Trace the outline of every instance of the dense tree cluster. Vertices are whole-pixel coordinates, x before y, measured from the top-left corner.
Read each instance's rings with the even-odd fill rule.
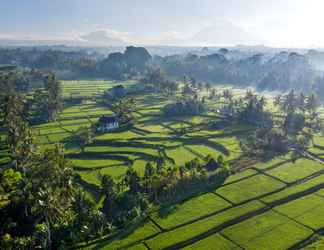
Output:
[[[125,53],[115,52],[111,53],[107,57],[93,53],[90,54],[84,51],[66,51],[50,49],[47,50],[34,48],[32,49],[0,49],[0,64],[9,64],[31,69],[35,69],[55,72],[58,75],[60,79],[70,79],[102,77],[119,80],[137,76],[145,72],[147,63],[152,58],[145,48],[130,46],[126,48]]]
[[[89,77],[93,77],[96,72],[96,63],[100,58],[95,54],[91,54],[81,51],[76,52],[56,50],[54,49],[21,48],[13,49],[2,48],[0,51],[0,64],[11,64],[30,69],[47,70],[53,71],[62,78],[68,78]]]
[[[146,73],[144,77],[141,81],[141,82],[145,87],[146,90],[151,91],[158,92],[162,93],[167,96],[174,96],[178,89],[178,84],[175,82],[169,79],[165,72],[159,68],[148,68]]]
[[[42,150],[35,144],[25,110],[26,104],[22,93],[12,92],[5,97],[3,121],[6,135],[6,144],[11,160],[9,164],[1,169],[0,174],[0,221],[1,225],[0,232],[0,249],[31,249],[40,248],[49,249],[56,248],[93,237],[97,237],[101,233],[109,231],[110,227],[105,216],[96,209],[95,204],[87,200],[75,181],[75,175],[71,164],[65,159],[62,146],[58,145],[51,149]]]
[[[307,96],[302,93],[298,95],[292,89],[288,94],[281,96],[277,96],[274,100],[274,105],[279,109],[276,118],[268,112],[261,112],[262,108],[255,109],[252,104],[248,104],[247,109],[240,114],[245,116],[244,120],[248,120],[248,116],[258,120],[254,123],[257,127],[254,133],[241,141],[240,145],[243,151],[250,155],[269,157],[273,157],[274,155],[286,153],[291,150],[300,154],[303,154],[304,150],[312,143],[313,134],[319,131],[321,127],[321,122],[317,112],[318,100],[313,93]],[[256,98],[253,103],[257,106],[260,105]],[[252,113],[247,111],[248,110],[254,111]],[[258,119],[257,114],[260,114]]]
[[[130,46],[126,48],[124,53],[117,52],[109,54],[107,58],[102,61],[98,63],[98,71],[99,75],[113,79],[120,80],[128,79],[134,77],[138,76],[144,73],[147,63],[151,59],[151,55],[147,51],[145,48],[139,47]]]
[[[165,105],[162,110],[162,112],[165,116],[169,117],[173,116],[194,115],[199,115],[206,111],[206,105],[205,105],[203,100],[200,100],[196,98],[182,98],[177,101],[173,103]]]
[[[104,211],[107,216],[116,227],[123,227],[130,221],[142,216],[146,215],[147,210],[151,202],[159,204],[166,202],[173,202],[178,199],[180,199],[187,195],[191,195],[194,191],[198,192],[220,185],[226,178],[230,172],[229,164],[220,155],[216,161],[212,156],[207,156],[205,160],[201,161],[197,159],[187,162],[184,166],[176,167],[167,167],[160,162],[152,163],[148,163],[145,167],[144,176],[140,177],[131,167],[119,182],[115,182],[110,176],[101,176],[101,180],[102,190],[106,196]]]
[[[293,52],[283,52],[272,54],[268,52],[251,54],[235,50],[227,50],[227,53],[221,50],[216,53],[208,55],[196,55],[190,54],[186,55],[176,55],[161,57],[155,57],[153,63],[163,69],[169,75],[181,79],[183,75],[188,75],[193,76],[199,81],[203,81],[211,83],[219,83],[230,84],[238,86],[252,86],[262,91],[265,90],[275,91],[273,90],[288,91],[293,88],[306,93],[310,93],[314,91],[318,93],[319,98],[324,99],[324,93],[321,86],[323,76],[318,78],[319,72],[316,67],[323,64],[324,58],[323,56],[318,59],[317,55],[323,55],[319,52],[301,54]]]

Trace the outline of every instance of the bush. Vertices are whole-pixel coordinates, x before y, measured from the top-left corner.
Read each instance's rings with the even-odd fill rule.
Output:
[[[185,100],[181,100],[171,104],[166,104],[168,105],[164,106],[162,111],[164,115],[168,116],[187,115],[198,115],[206,111],[206,107],[203,103],[203,102],[198,100],[192,99],[187,99]]]

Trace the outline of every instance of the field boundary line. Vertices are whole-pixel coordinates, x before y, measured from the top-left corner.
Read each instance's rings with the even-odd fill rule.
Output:
[[[265,176],[269,177],[286,185],[287,187],[289,184],[289,182],[287,182],[278,178],[278,177],[273,176],[261,170],[255,169],[253,170],[255,170],[261,174]]]
[[[308,237],[307,237],[304,239],[295,244],[291,247],[286,250],[299,250],[316,241],[311,240],[315,237],[313,236],[319,235],[323,235],[323,233],[324,227],[320,229],[315,231],[313,234]]]
[[[220,234],[221,236],[229,241],[241,249],[245,249],[236,242],[221,232],[219,232],[219,236]]]
[[[231,204],[233,203],[233,205],[217,211],[208,214],[200,217],[193,220],[188,221],[182,224],[167,228],[164,229],[164,232],[167,232],[175,230],[184,226],[186,226],[192,224],[196,222],[218,214],[225,211],[248,203],[254,201],[258,201],[261,199],[266,197],[280,192],[286,189],[295,185],[298,185],[304,182],[293,184],[292,184],[262,195],[237,203],[230,202]],[[324,182],[323,184],[319,184],[315,186],[305,190],[289,195],[286,197],[270,202],[271,203],[261,202],[267,204],[267,206],[271,205],[271,204],[279,201],[284,200],[289,197],[294,197],[295,195],[321,185],[323,185],[322,189],[323,187],[324,189]],[[307,179],[305,182],[311,180],[312,179],[322,174],[320,174],[318,175],[317,175],[312,178]],[[220,195],[214,191],[209,192],[212,193],[216,195]],[[223,198],[222,196],[219,197]]]
[[[148,216],[149,220],[156,226],[158,227],[161,232],[165,232],[166,230],[162,227],[156,222],[155,222],[154,218],[153,220],[151,216]]]
[[[237,205],[236,204],[225,197],[220,194],[217,193],[213,191],[211,193],[219,197],[229,203],[233,206]]]
[[[313,232],[313,233],[317,231],[315,229],[308,226],[296,220],[296,219],[289,216],[285,214],[280,212],[281,211],[277,211],[276,209],[273,209],[274,212],[291,220],[306,228],[307,228]]]
[[[324,183],[323,183],[311,188],[306,190],[289,196],[279,200],[273,202],[266,205],[266,206],[250,212],[236,218],[231,219],[213,228],[194,237],[188,240],[183,241],[170,246],[165,248],[171,250],[176,249],[180,249],[184,247],[192,244],[198,241],[220,232],[229,227],[237,224],[251,218],[269,211],[276,207],[287,203],[309,194],[315,193],[317,191],[324,188]],[[176,229],[172,229],[171,232]]]

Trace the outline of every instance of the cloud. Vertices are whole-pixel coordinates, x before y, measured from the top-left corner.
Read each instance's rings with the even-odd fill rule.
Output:
[[[108,46],[119,46],[126,43],[127,42],[129,38],[129,34],[125,32],[121,32],[109,29],[105,29],[107,30],[101,30],[93,31],[89,33],[81,35],[80,36],[81,40],[92,44]]]

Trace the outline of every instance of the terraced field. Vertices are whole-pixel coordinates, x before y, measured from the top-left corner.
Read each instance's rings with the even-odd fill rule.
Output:
[[[317,161],[302,158],[292,163],[288,154],[266,162],[258,163],[226,179],[219,188],[190,199],[151,212],[144,223],[127,231],[115,238],[104,238],[81,246],[85,249],[232,249],[298,249],[304,241],[320,233],[324,226],[324,164]],[[78,146],[68,141],[75,130],[82,126],[89,126],[102,115],[112,113],[109,109],[97,105],[92,98],[78,106],[66,107],[57,122],[40,125],[34,128],[37,139],[44,147],[49,147],[56,142],[64,142],[67,154],[84,182],[99,187],[98,173],[111,174],[115,179],[122,175],[132,165],[141,174],[147,162],[152,162],[162,155],[167,159],[166,164],[180,165],[196,157],[200,159],[210,154],[216,157],[221,154],[230,161],[241,155],[238,139],[246,134],[249,128],[236,125],[222,129],[213,129],[198,124],[208,123],[209,119],[218,120],[217,114],[212,110],[207,114],[195,117],[167,119],[160,116],[159,109],[169,101],[157,94],[136,96],[137,108],[135,125],[128,130],[98,135],[94,143],[81,152]],[[71,82],[67,80],[64,84],[64,95],[68,98],[78,89],[80,95],[94,98],[106,88],[118,83],[94,81]],[[324,137],[315,135],[315,145],[308,151],[318,157],[324,156]],[[179,128],[186,128],[188,132],[179,137],[178,133]],[[217,107],[218,103],[210,103],[210,106]],[[5,159],[6,152],[0,152],[4,156],[0,159]],[[127,82],[131,87],[134,82]]]
[[[45,147],[52,145],[57,142],[65,143],[67,156],[71,159],[80,175],[85,182],[99,186],[99,174],[109,174],[116,178],[122,175],[130,165],[141,174],[147,162],[153,162],[162,156],[167,160],[166,164],[179,166],[190,160],[197,158],[202,159],[209,154],[215,157],[222,154],[228,159],[234,159],[240,155],[240,149],[238,143],[238,136],[246,132],[247,128],[234,126],[223,130],[201,129],[199,124],[217,118],[216,114],[212,111],[201,116],[176,118],[172,119],[164,118],[160,113],[160,109],[170,100],[158,94],[140,95],[135,97],[137,106],[135,114],[135,125],[128,130],[120,131],[98,135],[95,142],[87,147],[82,154],[79,148],[70,141],[74,131],[83,126],[88,126],[97,121],[100,116],[113,113],[108,108],[99,105],[94,101],[104,90],[121,82],[95,81],[63,81],[63,92],[66,99],[76,95],[86,97],[88,100],[79,105],[66,107],[61,114],[57,122],[49,123],[33,127],[38,141]],[[178,136],[178,131],[185,127],[188,132],[182,136]],[[132,87],[134,82],[122,82],[127,87]]]
[[[286,183],[261,171],[257,168],[253,168],[232,176],[221,187],[214,191],[188,200],[182,203],[165,208],[150,215],[148,225],[152,223],[157,226],[154,230],[153,235],[141,235],[141,239],[130,240],[133,234],[139,235],[136,230],[122,240],[118,240],[119,248],[114,248],[115,240],[104,240],[99,244],[106,249],[131,249],[145,246],[149,249],[283,249],[294,248],[324,228],[323,216],[324,212],[324,165],[319,165],[317,171],[310,171],[313,173],[305,177],[302,173],[300,179],[294,182]],[[300,160],[295,163],[285,163],[292,167],[298,168],[303,162],[305,168],[313,167],[308,160]],[[285,164],[276,167],[277,171],[287,172]],[[96,249],[97,243],[86,247],[88,249]]]

